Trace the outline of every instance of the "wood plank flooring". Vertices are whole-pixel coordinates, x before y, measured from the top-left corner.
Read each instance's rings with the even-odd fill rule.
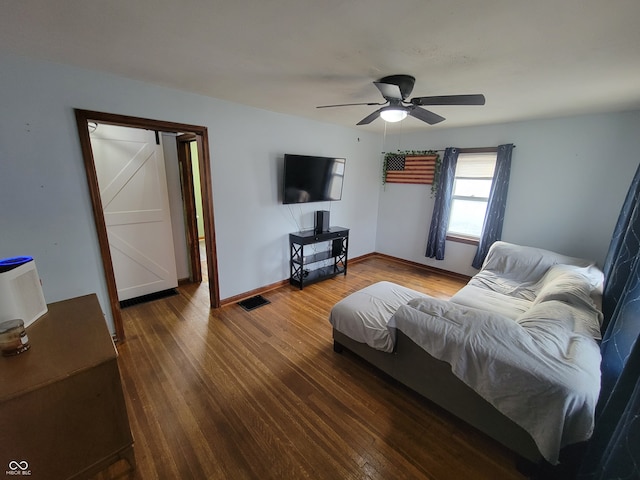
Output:
[[[94,480],[116,479],[432,479],[525,479],[515,468],[516,456],[488,438],[402,386],[349,353],[334,354],[328,313],[333,304],[348,294],[380,280],[388,280],[446,299],[465,284],[463,280],[447,277],[384,258],[373,257],[349,266],[349,274],[306,287],[302,292],[288,285],[264,294],[271,303],[248,313],[236,304],[210,311],[206,284],[179,287],[180,294],[122,310],[127,341],[118,346],[120,367],[135,445],[137,469],[130,473],[122,461],[99,475]]]

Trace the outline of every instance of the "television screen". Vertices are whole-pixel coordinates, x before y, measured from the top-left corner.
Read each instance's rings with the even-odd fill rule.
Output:
[[[284,185],[283,203],[288,204],[325,201],[341,200],[346,159],[342,158],[337,158],[284,154]]]

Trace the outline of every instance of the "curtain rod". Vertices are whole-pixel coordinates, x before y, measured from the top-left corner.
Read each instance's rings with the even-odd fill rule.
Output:
[[[494,147],[488,147],[466,148],[460,148],[458,149],[460,153],[492,153],[497,152],[498,146]],[[444,153],[446,149],[442,148],[443,149],[429,149],[424,151],[442,152]],[[513,148],[516,148],[516,145],[513,145]],[[382,152],[385,153],[392,153],[390,152]],[[411,151],[410,149],[406,151]],[[414,150],[416,149],[411,149]]]
[[[459,148],[459,152],[462,153],[489,153],[497,151],[497,146],[495,147],[489,147],[467,148]],[[433,151],[438,152],[443,152],[447,149],[442,148],[440,149],[432,149]],[[516,145],[513,145],[513,148],[516,148]]]

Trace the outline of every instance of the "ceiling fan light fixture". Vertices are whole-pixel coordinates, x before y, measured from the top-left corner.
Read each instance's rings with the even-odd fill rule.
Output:
[[[386,76],[372,83],[378,89],[385,101],[381,103],[374,102],[337,104],[317,106],[317,108],[340,107],[362,105],[374,106],[387,105],[374,111],[358,122],[356,125],[368,125],[380,117],[386,122],[399,122],[405,119],[409,115],[422,122],[432,125],[442,122],[445,118],[435,113],[425,109],[421,106],[440,106],[485,105],[485,97],[481,94],[446,95],[415,97],[407,100],[413,89],[415,77],[403,74]]]
[[[384,121],[393,123],[401,121],[407,117],[407,113],[406,109],[401,108],[397,107],[389,107],[384,109],[380,112],[380,116]]]

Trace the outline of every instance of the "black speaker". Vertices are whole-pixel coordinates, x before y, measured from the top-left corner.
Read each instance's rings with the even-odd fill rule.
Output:
[[[314,222],[315,229],[315,233],[321,233],[329,231],[329,216],[331,212],[327,211],[320,210],[315,212],[315,224]]]

